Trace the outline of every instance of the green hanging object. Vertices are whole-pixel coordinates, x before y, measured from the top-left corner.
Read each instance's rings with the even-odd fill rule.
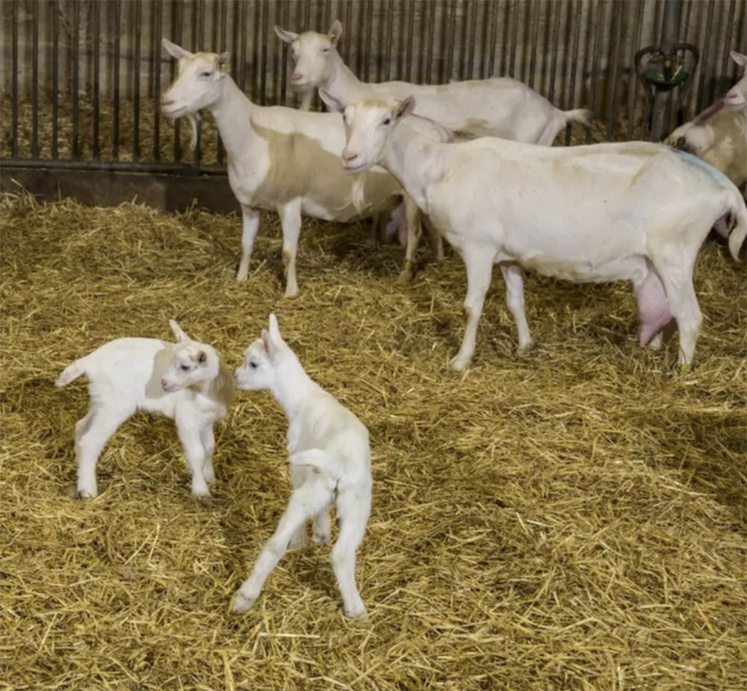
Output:
[[[684,90],[689,84],[693,75],[699,59],[699,52],[693,44],[682,43],[673,45],[667,53],[659,47],[650,46],[642,49],[637,52],[634,60],[637,73],[645,85],[666,91],[678,87]]]

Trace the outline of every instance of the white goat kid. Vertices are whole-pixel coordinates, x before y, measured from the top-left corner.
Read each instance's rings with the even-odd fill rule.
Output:
[[[233,393],[233,381],[230,372],[221,361],[219,355],[211,346],[191,340],[174,320],[169,323],[177,340],[176,344],[148,338],[121,338],[109,342],[67,367],[57,379],[57,386],[64,386],[84,373],[89,379],[90,408],[88,414],[76,424],[77,493],[80,498],[97,497],[96,465],[104,446],[121,424],[140,410],[160,414],[175,420],[177,429],[192,475],[192,494],[198,498],[210,497],[209,485],[214,479],[212,459],[215,446],[213,424],[227,415]]]
[[[250,576],[234,595],[233,610],[240,613],[249,610],[259,596],[265,581],[289,546],[306,546],[306,521],[314,519],[313,539],[316,544],[330,540],[329,508],[334,502],[340,523],[339,537],[332,551],[332,564],[344,605],[345,614],[352,618],[366,615],[366,610],[355,582],[356,551],[363,538],[370,511],[372,486],[368,431],[358,418],[308,377],[297,357],[281,337],[276,318],[272,313],[268,330],[246,350],[244,364],[234,373],[238,388],[248,390],[269,390],[284,410],[289,422],[287,437],[291,480],[294,488],[287,507],[272,538],[265,545]]]
[[[406,123],[416,104],[410,97],[393,109],[383,102],[346,106],[323,91],[319,93],[331,108],[344,109],[348,143],[341,156],[347,171],[357,173],[379,163],[389,170],[461,255],[467,268],[466,330],[460,351],[451,364],[459,371],[468,365],[474,353],[477,326],[495,262],[500,265],[506,285],[507,305],[517,325],[520,351],[528,350],[534,343],[525,317],[522,266],[545,275],[576,282],[632,281],[641,320],[639,340],[643,347],[656,335],[655,345],[660,345],[659,331],[674,317],[680,334],[679,363],[690,365],[702,320],[693,285],[693,270],[698,251],[710,228],[726,217],[731,221],[730,251],[736,258],[747,233],[747,208],[738,190],[724,175],[695,157],[660,144],[637,142],[558,148],[542,147],[493,138],[444,145],[425,139]]]
[[[283,258],[287,279],[285,296],[297,296],[296,260],[297,246],[303,215],[330,221],[350,221],[362,216],[373,216],[382,212],[389,213],[396,205],[392,198],[401,196],[401,188],[389,174],[380,170],[367,173],[362,183],[363,195],[359,205],[363,212],[359,213],[351,198],[353,182],[341,169],[338,158],[340,149],[344,146],[344,130],[339,114],[303,112],[282,106],[265,107],[254,104],[244,95],[228,74],[228,54],[191,53],[163,38],[163,44],[170,54],[178,60],[178,77],[161,96],[161,111],[167,118],[196,117],[200,110],[206,109],[213,115],[228,155],[228,173],[230,186],[241,206],[243,219],[242,254],[237,276],[238,280],[246,280],[254,241],[259,227],[261,210],[276,210],[281,220],[283,236]]]
[[[694,154],[722,172],[747,194],[747,56],[731,51],[731,58],[745,70],[743,78],[731,88],[725,97],[699,115],[693,120],[677,128],[664,142]],[[723,226],[717,229],[724,235],[726,230]]]

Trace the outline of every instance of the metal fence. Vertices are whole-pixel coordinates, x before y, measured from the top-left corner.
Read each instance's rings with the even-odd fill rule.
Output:
[[[336,18],[345,26],[339,52],[362,80],[378,81],[394,79],[430,83],[494,76],[516,76],[563,109],[589,107],[596,122],[586,133],[586,141],[641,138],[646,136],[650,96],[637,78],[632,61],[639,47],[660,43],[665,0],[6,0],[2,1],[3,84],[0,164],[3,168],[36,167],[52,170],[68,169],[208,173],[224,172],[224,154],[215,130],[206,118],[196,152],[187,151],[185,133],[159,116],[157,98],[174,75],[174,63],[160,46],[162,35],[192,50],[231,51],[231,72],[242,89],[258,104],[297,104],[288,82],[290,54],[273,33],[274,24],[296,31],[327,29]],[[728,58],[729,51],[747,49],[747,3],[743,0],[683,0],[678,40],[692,42],[700,50],[700,63],[682,107],[687,118],[695,114],[738,79],[737,69]]]

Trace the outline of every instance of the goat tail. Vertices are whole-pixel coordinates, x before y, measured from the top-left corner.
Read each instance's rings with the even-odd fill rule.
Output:
[[[57,387],[63,387],[83,374],[86,373],[85,362],[85,357],[77,360],[70,365],[60,374],[55,383]]]
[[[317,469],[325,475],[333,479],[338,480],[341,474],[341,460],[333,454],[323,449],[314,448],[291,454],[288,459],[288,462],[293,465],[300,465],[311,466]]]
[[[566,111],[560,111],[565,119],[566,124],[570,122],[576,122],[585,125],[591,125],[591,111],[587,109],[584,108],[578,109]]]
[[[738,260],[740,250],[747,236],[747,203],[741,193],[734,187],[734,199],[730,209],[731,223],[731,228],[728,237],[728,242],[730,251],[733,257]]]

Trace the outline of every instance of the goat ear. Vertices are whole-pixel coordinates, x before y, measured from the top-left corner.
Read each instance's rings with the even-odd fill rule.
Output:
[[[274,351],[274,347],[271,340],[271,337],[267,330],[263,329],[261,333],[261,337],[263,345],[268,357],[272,358]]]
[[[230,52],[223,52],[218,59],[218,63],[219,69],[222,74],[226,74],[229,72],[230,64],[229,65],[230,57]]]
[[[274,29],[276,34],[280,39],[286,43],[291,44],[298,38],[299,34],[289,31],[283,29],[275,24]]]
[[[336,46],[343,32],[343,26],[339,20],[335,20],[330,28],[328,36],[334,46]]]
[[[739,65],[747,69],[747,55],[741,54],[731,50],[730,55],[733,61]]]
[[[405,99],[398,104],[394,111],[394,119],[396,120],[409,115],[414,111],[415,105],[415,100],[414,96],[410,95]]]
[[[271,312],[269,319],[269,334],[272,341],[277,344],[282,342],[282,337],[280,333],[277,319],[275,314]]]
[[[323,88],[319,88],[318,92],[320,97],[327,106],[331,112],[341,112],[345,110],[347,104],[332,95]]]
[[[164,37],[162,40],[163,47],[168,51],[170,55],[176,59],[180,59],[184,57],[188,58],[193,57],[193,53],[186,50],[174,43],[170,41]]]
[[[169,324],[170,324],[173,333],[176,338],[177,342],[187,342],[191,340],[181,328],[175,320],[170,320]]]

